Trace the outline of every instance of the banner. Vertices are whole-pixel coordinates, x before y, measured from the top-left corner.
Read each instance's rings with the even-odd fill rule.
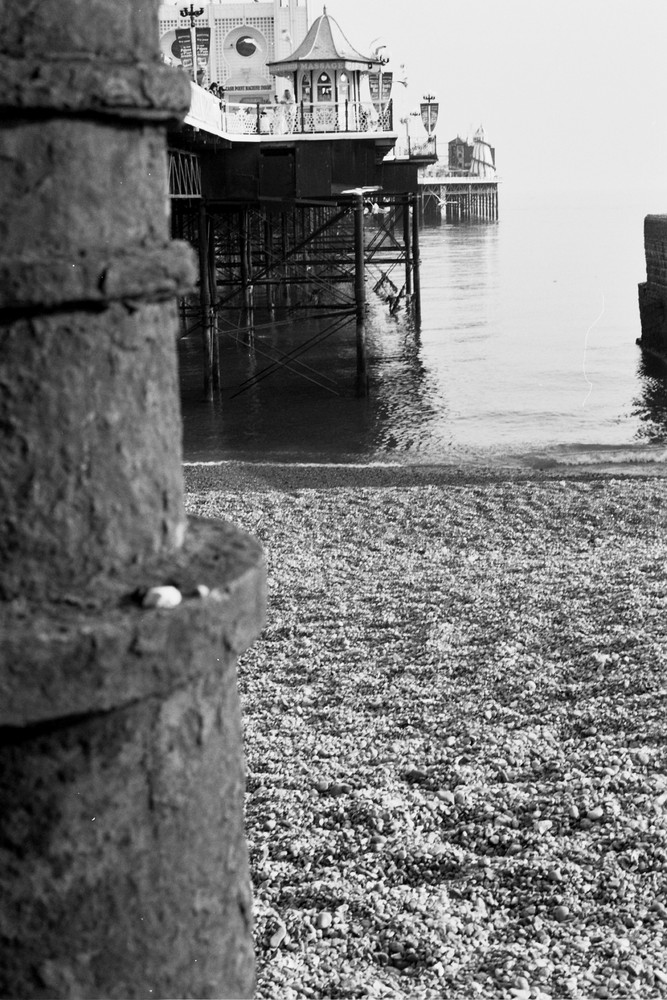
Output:
[[[439,105],[437,102],[428,102],[420,104],[422,122],[428,134],[431,135],[435,129],[438,117]]]
[[[371,99],[375,105],[386,104],[390,101],[393,79],[393,72],[380,72],[378,73],[369,73],[368,77]]]
[[[381,92],[381,100],[383,104],[388,103],[391,97],[392,86],[393,82],[393,72],[385,72],[381,74],[382,89]]]
[[[211,31],[210,27],[196,27],[195,32],[195,39],[197,63],[197,67],[202,69],[208,66],[210,52],[210,45]]]
[[[193,56],[191,32],[189,28],[175,29],[177,45],[178,43],[179,55],[183,68],[194,78],[194,63]]]

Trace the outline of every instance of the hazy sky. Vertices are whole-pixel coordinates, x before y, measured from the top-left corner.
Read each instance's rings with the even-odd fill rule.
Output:
[[[496,147],[497,164],[505,191],[512,194],[548,186],[579,193],[590,189],[652,199],[647,210],[667,213],[667,0],[460,0],[456,3],[428,0],[328,0],[327,13],[336,19],[352,44],[365,53],[378,35],[388,48],[394,73],[404,62],[409,82],[407,97],[412,110],[430,88],[441,104],[437,133],[442,157],[448,140],[458,134],[469,137],[481,123],[489,142]],[[322,3],[309,0],[310,22],[322,13]]]

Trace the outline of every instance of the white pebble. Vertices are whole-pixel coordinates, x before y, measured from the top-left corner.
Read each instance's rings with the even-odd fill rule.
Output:
[[[149,589],[146,593],[141,604],[145,608],[151,608],[172,609],[178,606],[182,601],[182,594],[178,589],[172,586],[157,586]]]
[[[269,943],[271,948],[278,948],[282,944],[285,939],[287,934],[286,927],[282,924],[274,933],[271,938]]]

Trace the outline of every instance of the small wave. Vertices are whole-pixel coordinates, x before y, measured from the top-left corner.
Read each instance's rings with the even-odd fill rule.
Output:
[[[578,446],[561,446],[545,451],[513,456],[532,468],[541,469],[560,467],[592,467],[600,469],[604,467],[636,467],[653,466],[656,470],[667,462],[667,449],[663,446],[654,447],[601,445]]]

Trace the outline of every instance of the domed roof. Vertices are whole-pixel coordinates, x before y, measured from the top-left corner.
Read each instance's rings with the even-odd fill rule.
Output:
[[[327,14],[324,6],[323,13],[311,26],[305,38],[293,53],[285,59],[268,63],[270,71],[276,73],[293,72],[300,68],[315,68],[325,64],[330,66],[334,64],[339,67],[352,70],[364,68],[370,70],[380,69],[381,64],[375,57],[362,54],[352,46],[335,20]]]

